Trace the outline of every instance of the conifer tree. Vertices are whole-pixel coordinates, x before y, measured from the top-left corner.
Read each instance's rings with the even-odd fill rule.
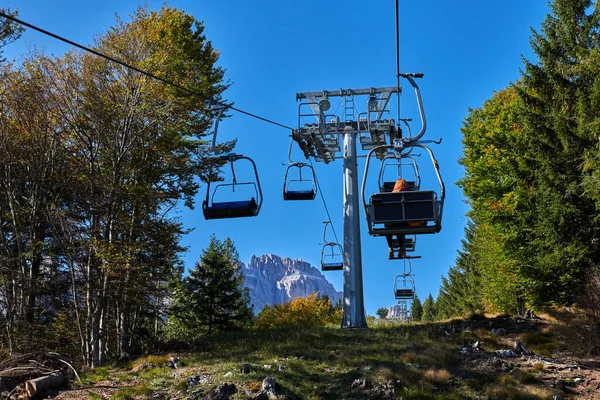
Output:
[[[380,319],[387,319],[388,309],[384,307],[380,307],[382,308],[377,309],[376,314]]]
[[[423,321],[432,321],[437,318],[436,317],[437,315],[435,307],[435,302],[431,294],[432,293],[430,293],[423,304],[422,314],[421,319]]]
[[[171,336],[196,339],[203,335],[211,335],[216,332],[241,328],[250,320],[252,312],[249,306],[249,298],[247,290],[243,288],[244,277],[239,267],[238,254],[232,241],[228,238],[221,242],[212,235],[208,248],[204,250],[201,257],[188,277],[184,279],[176,292],[174,303],[169,316],[171,328]]]
[[[597,172],[598,142],[598,123],[600,116],[600,62],[598,55],[600,51],[600,3],[592,4],[591,0],[556,0],[550,5],[551,11],[542,25],[540,32],[533,31],[531,42],[537,58],[536,62],[526,61],[522,88],[516,86],[524,105],[521,114],[524,131],[518,146],[523,164],[531,171],[529,182],[528,212],[519,213],[528,255],[522,271],[532,295],[531,303],[544,305],[549,303],[570,304],[575,301],[587,270],[599,261],[600,251],[593,243],[599,229],[594,193],[586,192],[585,187],[589,175]]]
[[[421,320],[423,313],[423,307],[421,302],[417,295],[415,293],[415,296],[412,302],[411,307],[410,320],[413,321],[421,321]]]

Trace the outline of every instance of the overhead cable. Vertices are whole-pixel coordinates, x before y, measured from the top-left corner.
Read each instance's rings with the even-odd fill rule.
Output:
[[[336,233],[335,228],[333,223],[326,203],[317,176],[315,172],[314,176],[318,191],[322,200],[328,219],[328,220],[331,224],[332,230],[336,241],[339,245],[339,240]],[[311,159],[309,157],[309,161],[314,172],[314,167]]]
[[[26,22],[0,11],[0,16],[44,34],[71,45],[85,51],[106,59],[110,61],[154,79],[177,88],[194,95],[202,96],[202,94],[193,90],[184,87],[174,82],[157,76],[149,72],[140,69],[117,59],[104,54],[88,47],[81,45],[70,40]],[[288,126],[246,111],[239,109],[227,104],[217,102],[213,100],[213,101],[217,107],[224,107],[277,126],[294,131],[294,129]]]

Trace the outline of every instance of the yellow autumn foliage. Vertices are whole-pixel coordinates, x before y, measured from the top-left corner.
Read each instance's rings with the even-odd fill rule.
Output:
[[[297,327],[320,326],[325,325],[328,323],[336,322],[339,312],[332,312],[331,303],[328,298],[322,299],[318,299],[318,293],[314,293],[306,297],[298,297],[289,302],[282,304],[276,304],[271,307],[265,307],[259,314],[255,322],[255,328],[260,329]]]

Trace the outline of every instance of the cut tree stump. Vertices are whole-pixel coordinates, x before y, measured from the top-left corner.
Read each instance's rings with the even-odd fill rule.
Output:
[[[48,375],[43,376],[38,378],[26,381],[25,386],[28,397],[32,398],[41,395],[47,389],[51,389],[56,388],[62,385],[64,381],[64,375],[60,372],[55,372]]]

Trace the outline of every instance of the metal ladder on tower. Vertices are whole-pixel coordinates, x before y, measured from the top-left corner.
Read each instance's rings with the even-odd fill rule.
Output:
[[[348,93],[344,96],[344,116],[345,122],[352,121],[354,121],[355,115],[355,107],[354,98],[352,94]]]

